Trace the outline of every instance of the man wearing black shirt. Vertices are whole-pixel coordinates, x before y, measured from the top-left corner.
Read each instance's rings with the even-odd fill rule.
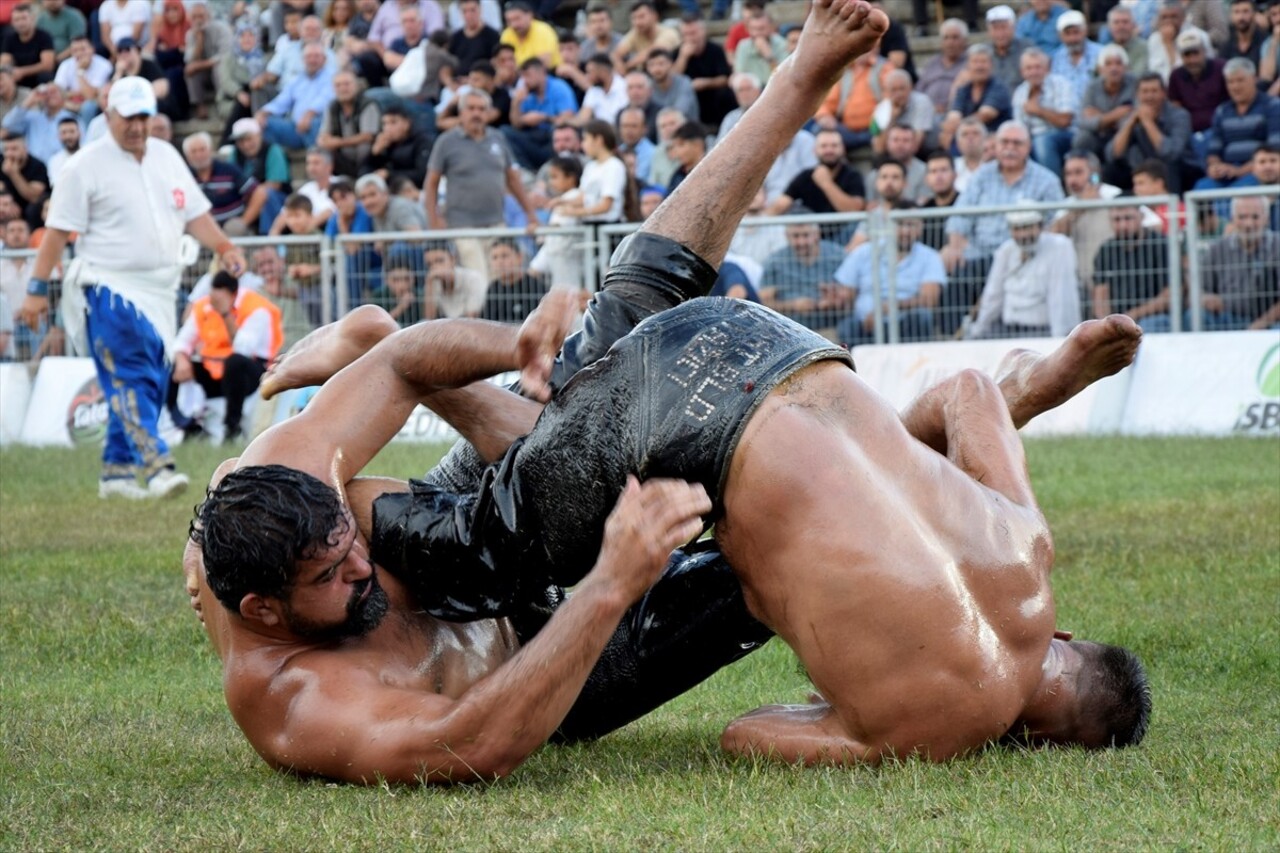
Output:
[[[370,169],[379,174],[385,179],[394,174],[402,174],[420,188],[423,186],[432,140],[425,134],[413,132],[412,121],[402,106],[394,104],[385,108],[382,113],[381,130],[373,142],[368,163]]]
[[[690,79],[698,100],[700,120],[710,128],[717,129],[726,114],[736,108],[737,104],[729,85],[729,76],[733,73],[723,48],[708,39],[705,23],[698,12],[684,14],[680,28],[682,39],[672,70],[672,74],[683,74]]]
[[[505,238],[494,242],[489,251],[489,270],[494,279],[489,284],[481,319],[516,324],[522,323],[531,311],[538,305],[546,291],[546,282],[540,277],[529,273],[525,267],[523,254],[517,243]]]
[[[0,192],[8,192],[24,213],[24,218],[33,230],[43,224],[38,200],[48,190],[50,183],[45,164],[28,153],[26,140],[20,136],[3,140],[3,156],[0,160]]]
[[[866,202],[866,190],[861,175],[847,163],[844,141],[837,130],[820,130],[815,137],[815,153],[819,162],[816,167],[802,171],[793,179],[784,192],[771,203],[767,211],[769,215],[780,215],[789,210],[794,202],[799,201],[809,210],[815,213],[854,212],[863,210]]]
[[[948,208],[953,206],[959,194],[955,186],[956,173],[953,160],[947,150],[939,149],[929,154],[926,160],[926,173],[925,182],[931,194],[930,198],[922,204],[920,208]],[[948,243],[945,231],[946,217],[925,218],[921,242],[939,252]]]
[[[29,87],[52,81],[55,68],[55,53],[53,40],[49,33],[37,28],[35,9],[28,3],[20,3],[12,9],[11,27],[5,34],[0,47],[0,65],[13,66],[15,83]]]
[[[385,84],[387,79],[387,70],[381,58],[383,47],[368,40],[371,26],[380,6],[379,0],[359,0],[356,4],[356,13],[347,25],[347,36],[344,42],[344,50],[350,55],[352,62],[352,70],[371,87],[381,86]]]
[[[180,120],[185,119],[187,111],[185,83],[182,87],[172,87],[167,76],[155,61],[142,56],[140,47],[137,42],[130,37],[124,37],[116,44],[115,70],[112,77],[113,81],[132,76],[140,77],[151,82],[158,104],[158,110],[173,119]],[[182,88],[180,101],[176,88]],[[177,68],[177,76],[181,79],[181,68]]]
[[[888,29],[882,37],[880,43],[879,52],[887,61],[910,74],[914,83],[918,78],[905,28],[890,16]],[[877,2],[872,5],[882,5]]]
[[[500,33],[485,24],[482,18],[479,0],[460,0],[458,5],[463,19],[463,27],[452,34],[448,44],[448,51],[460,62],[457,72],[460,76],[468,74],[475,63],[482,61],[487,62],[500,41]]]
[[[1094,259],[1093,316],[1098,317],[1113,313],[1124,313],[1137,320],[1145,332],[1165,332],[1170,330],[1168,272],[1168,240],[1158,232],[1143,227],[1141,211],[1136,206],[1111,208],[1110,215],[1114,236],[1101,245]]]

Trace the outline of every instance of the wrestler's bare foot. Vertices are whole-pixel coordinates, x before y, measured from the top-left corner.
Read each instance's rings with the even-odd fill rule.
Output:
[[[839,81],[845,69],[858,57],[875,48],[880,38],[887,32],[889,21],[884,12],[873,8],[863,0],[813,0],[811,10],[804,24],[797,48],[781,71],[789,76],[788,83],[799,87],[817,86],[824,94]]]
[[[259,386],[260,395],[267,400],[286,390],[324,384],[328,379],[364,354],[384,338],[398,329],[396,321],[383,309],[366,305],[355,309],[339,321],[314,330],[281,354],[264,375]]]
[[[1045,356],[1023,350],[1015,350],[1005,357],[997,372],[997,380],[1007,402],[1014,425],[1019,429],[1037,415],[1059,406],[1099,379],[1115,374],[1133,362],[1143,335],[1136,322],[1126,315],[1114,314],[1103,319],[1087,321],[1077,326],[1055,351]]]

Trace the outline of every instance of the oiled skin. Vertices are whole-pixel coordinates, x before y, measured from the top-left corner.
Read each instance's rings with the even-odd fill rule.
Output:
[[[1002,495],[908,434],[897,413],[848,370],[820,364],[806,371],[769,399],[749,425],[730,472],[726,519],[716,537],[743,583],[750,610],[792,646],[830,706],[795,709],[791,724],[774,733],[773,749],[784,759],[878,761],[883,755],[922,752],[941,761],[1001,736],[1014,724],[1042,679],[1042,667],[1055,626],[1049,578],[1053,555],[1050,533],[1030,494],[1020,449],[985,425],[993,419],[1017,439],[997,394],[978,395],[956,417],[986,460],[1003,451],[1001,483],[1013,484]],[[766,750],[765,732],[755,732],[757,750]]]

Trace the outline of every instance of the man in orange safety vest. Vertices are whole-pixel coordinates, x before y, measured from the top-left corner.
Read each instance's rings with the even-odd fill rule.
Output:
[[[169,391],[169,407],[176,424],[190,433],[199,433],[200,427],[179,411],[176,405],[178,384],[194,379],[202,388],[207,398],[223,397],[226,401],[225,427],[228,441],[241,437],[241,420],[245,399],[257,390],[262,375],[281,347],[284,335],[281,310],[264,296],[247,288],[240,288],[238,280],[224,270],[213,276],[209,294],[195,301],[176,339],[173,373]]]

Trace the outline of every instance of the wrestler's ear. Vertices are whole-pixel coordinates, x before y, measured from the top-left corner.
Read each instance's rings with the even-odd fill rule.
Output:
[[[273,627],[283,622],[280,600],[273,597],[267,597],[252,593],[244,595],[240,603],[240,614],[246,621],[256,621],[267,627]]]

